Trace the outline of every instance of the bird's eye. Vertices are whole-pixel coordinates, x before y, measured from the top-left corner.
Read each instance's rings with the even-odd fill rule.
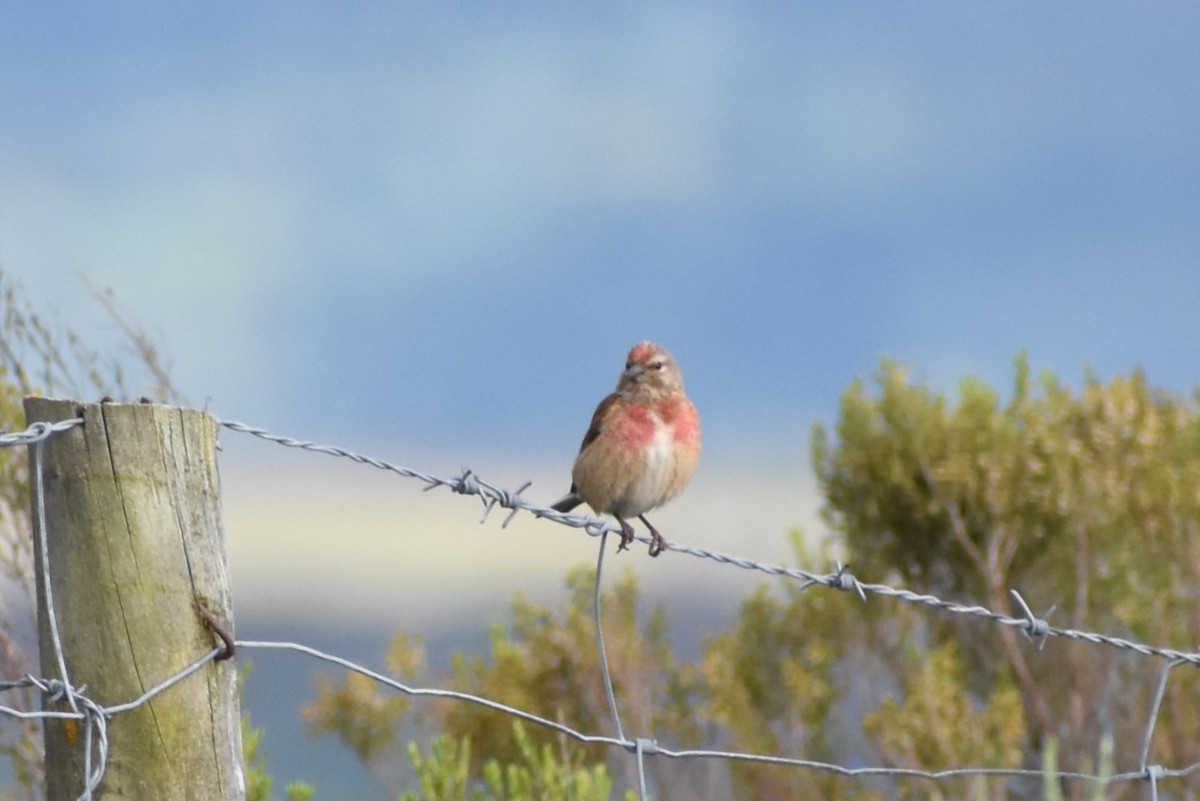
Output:
[[[661,361],[656,361],[649,365],[650,369],[655,370],[660,370],[664,368],[665,364]]]
[[[628,370],[633,366],[633,362],[630,360],[625,363],[625,369]]]

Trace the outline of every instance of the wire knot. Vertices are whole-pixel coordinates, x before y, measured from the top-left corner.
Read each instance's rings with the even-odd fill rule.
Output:
[[[71,701],[71,699],[84,700],[83,694],[88,690],[86,684],[77,688],[60,679],[45,679],[26,674],[27,682],[41,690],[45,694],[47,702]]]
[[[73,418],[55,422],[37,421],[30,424],[26,430],[14,432],[0,431],[0,447],[23,445],[35,445],[46,440],[55,433],[67,430],[83,423],[82,418]]]
[[[829,579],[829,587],[844,591],[853,591],[857,593],[863,602],[867,600],[865,592],[858,579],[852,574],[849,571],[848,565],[844,565],[840,561],[836,562],[837,570]]]
[[[1146,779],[1154,784],[1167,777],[1167,769],[1160,765],[1151,765],[1144,768],[1144,774]]]
[[[46,696],[46,700],[50,702],[55,702],[63,700],[67,697],[70,690],[69,686],[64,682],[58,679],[48,679],[41,682],[41,688]]]
[[[497,505],[511,510],[500,525],[503,530],[508,525],[516,515],[524,501],[521,494],[532,485],[532,481],[527,481],[514,491],[489,486],[489,496],[485,503],[485,508],[479,523],[484,523],[491,512]]]
[[[1044,647],[1047,639],[1051,632],[1051,628],[1046,619],[1036,617],[1018,591],[1010,589],[1009,592],[1020,608],[1024,618],[1021,627],[1023,634],[1029,639],[1037,642],[1037,648],[1040,652]],[[1052,606],[1046,613],[1045,617],[1049,617],[1055,610],[1057,606]]]
[[[472,495],[476,495],[480,494],[480,486],[478,481],[471,470],[467,468],[462,475],[450,483],[450,488],[455,494]]]
[[[632,744],[630,744],[629,749],[632,752],[645,755],[658,753],[659,748],[656,740],[647,738],[636,738]]]

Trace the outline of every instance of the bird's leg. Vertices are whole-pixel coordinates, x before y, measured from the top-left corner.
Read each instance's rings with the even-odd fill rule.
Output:
[[[639,515],[639,519],[645,524],[650,533],[652,540],[649,550],[650,556],[656,557],[662,553],[667,547],[667,542],[652,524],[646,519],[644,515]]]
[[[618,547],[618,552],[628,549],[629,545],[635,540],[635,533],[632,527],[626,520],[619,516],[613,515],[621,527],[621,541]]]

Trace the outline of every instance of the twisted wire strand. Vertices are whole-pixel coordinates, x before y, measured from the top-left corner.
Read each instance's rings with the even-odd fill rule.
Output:
[[[865,600],[867,594],[893,598],[950,613],[976,617],[1019,629],[1040,643],[1053,636],[1111,647],[1200,667],[1200,652],[1156,646],[1102,633],[1051,626],[1046,620],[1035,617],[1016,590],[1009,591],[1025,615],[1017,617],[997,612],[977,604],[966,604],[945,600],[933,595],[877,583],[862,582],[841,565],[832,573],[821,573],[757,561],[712,550],[669,542],[666,550],[800,582],[803,588],[815,585],[857,593]],[[513,492],[491,485],[468,468],[457,477],[441,477],[341,448],[274,434],[267,430],[232,421],[218,421],[221,426],[287,447],[344,458],[422,482],[426,491],[445,486],[457,494],[478,496],[485,507],[480,523],[498,506],[511,511],[502,524],[503,528],[520,510],[583,531],[594,538],[621,529],[613,522],[578,513],[563,513],[524,498],[521,493],[531,485],[529,481]],[[648,545],[651,541],[647,535],[637,534],[637,539]]]

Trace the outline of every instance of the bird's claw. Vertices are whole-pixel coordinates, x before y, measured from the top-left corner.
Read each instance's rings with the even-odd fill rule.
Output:
[[[621,528],[621,540],[617,548],[618,552],[628,550],[630,544],[634,542],[635,538],[635,533],[631,525],[623,519],[618,518]]]
[[[638,518],[646,525],[651,537],[649,552],[650,556],[656,557],[666,550],[668,545],[665,539],[643,515]],[[635,540],[635,533],[631,525],[621,517],[616,517],[621,529],[621,540],[617,548],[618,552],[626,550]]]
[[[649,556],[656,557],[662,553],[668,547],[665,539],[643,514],[638,517],[646,526],[651,536],[651,542],[649,548]]]

